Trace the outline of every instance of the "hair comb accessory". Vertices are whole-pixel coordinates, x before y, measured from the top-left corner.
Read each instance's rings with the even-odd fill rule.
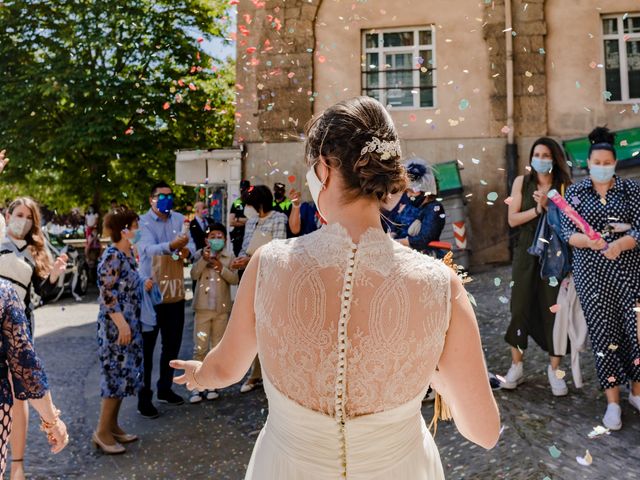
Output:
[[[374,136],[371,141],[366,142],[365,145],[361,151],[361,155],[366,155],[364,154],[374,152],[381,154],[381,158],[384,160],[391,158],[391,156],[401,156],[401,148],[399,140],[393,141],[382,141],[378,138]]]

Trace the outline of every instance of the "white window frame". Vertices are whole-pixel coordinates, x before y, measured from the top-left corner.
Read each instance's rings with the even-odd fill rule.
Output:
[[[606,90],[606,78],[604,72],[606,64],[604,44],[605,40],[618,40],[619,53],[620,57],[621,87],[621,100],[605,101],[608,104],[621,104],[634,103],[640,101],[639,97],[629,98],[629,76],[626,41],[625,38],[627,35],[629,40],[640,40],[640,33],[633,33],[625,34],[624,29],[624,20],[623,22],[624,13],[617,15],[603,15],[601,18],[602,46],[603,50],[603,82]],[[617,19],[617,34],[604,34],[604,20],[609,19]],[[628,18],[635,18],[640,17],[640,13],[628,14]]]
[[[410,53],[413,61],[412,66],[415,66],[415,59],[421,56],[420,51],[431,50],[432,65],[427,65],[426,58],[424,65],[430,72],[433,79],[432,87],[433,105],[426,107],[420,106],[420,76],[421,72],[419,68],[413,70],[413,87],[412,92],[413,106],[391,106],[392,110],[427,110],[436,109],[438,104],[437,94],[436,61],[436,31],[434,25],[425,25],[418,27],[414,27],[362,30],[361,34],[362,44],[362,58],[361,89],[362,95],[369,95],[364,89],[367,85],[366,74],[368,70],[367,59],[367,53],[378,53],[379,64],[378,73],[378,84],[380,88],[380,102],[387,106],[386,88],[385,59],[386,54]],[[413,32],[414,37],[413,46],[384,47],[384,33]],[[431,34],[431,45],[419,45],[419,32],[429,30]],[[366,44],[366,34],[378,34],[378,46],[374,48],[368,48]],[[413,93],[416,89],[418,93]]]

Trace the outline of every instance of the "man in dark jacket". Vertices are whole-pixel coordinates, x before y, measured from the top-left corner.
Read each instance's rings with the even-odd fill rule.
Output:
[[[194,207],[195,215],[194,219],[190,223],[190,230],[191,236],[196,246],[196,250],[200,250],[205,247],[206,243],[207,219],[208,211],[205,202],[196,202]]]

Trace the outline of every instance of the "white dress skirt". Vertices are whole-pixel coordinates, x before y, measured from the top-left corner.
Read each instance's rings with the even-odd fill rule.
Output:
[[[443,469],[437,448],[421,413],[421,404],[426,391],[411,401],[390,410],[358,417],[347,421],[345,427],[347,460],[346,477],[341,453],[340,428],[335,418],[304,407],[285,396],[274,387],[263,371],[265,389],[269,403],[269,415],[255,445],[246,475],[245,480],[333,480],[344,478],[351,480],[444,480]]]

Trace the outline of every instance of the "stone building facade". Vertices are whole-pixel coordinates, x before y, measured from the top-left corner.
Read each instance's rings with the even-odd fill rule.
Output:
[[[245,146],[244,175],[255,183],[288,182],[305,192],[302,138],[305,124],[316,114],[337,101],[363,93],[365,33],[431,27],[433,40],[434,105],[426,108],[389,108],[400,135],[405,156],[418,156],[432,163],[459,160],[473,235],[471,239],[472,261],[474,265],[508,260],[509,230],[506,223],[507,169],[505,156],[507,115],[506,35],[511,35],[513,43],[513,71],[514,135],[519,151],[519,171],[524,174],[528,161],[530,144],[543,134],[563,139],[583,136],[595,126],[605,124],[616,130],[640,125],[634,98],[608,102],[603,40],[603,19],[624,15],[624,19],[640,12],[638,0],[511,0],[512,30],[505,29],[505,0],[366,0],[241,0],[238,6],[237,57],[237,117],[236,140]],[[486,196],[495,191],[500,200],[488,203]]]

